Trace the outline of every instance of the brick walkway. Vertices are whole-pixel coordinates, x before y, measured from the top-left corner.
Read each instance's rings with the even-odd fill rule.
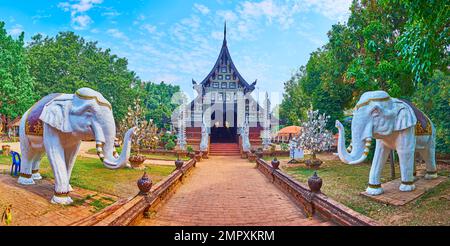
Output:
[[[261,174],[254,166],[256,165],[238,157],[216,156],[196,164],[197,166],[172,197],[149,219],[141,219],[136,225],[330,225],[330,222],[324,222],[317,218],[307,218],[296,205]]]
[[[0,174],[0,216],[8,205],[12,205],[12,221],[11,225],[47,225],[51,226],[56,225],[67,225],[91,215],[95,212],[95,208],[88,204],[95,200],[108,204],[112,203],[113,201],[102,199],[105,198],[117,200],[114,196],[99,194],[97,192],[85,190],[80,188],[74,187],[74,192],[71,192],[71,196],[77,205],[66,206],[51,204],[50,200],[53,194],[53,183],[48,180],[42,180],[36,181],[36,185],[24,186],[17,183],[17,178],[11,177],[10,175]],[[89,195],[94,197],[82,201]]]

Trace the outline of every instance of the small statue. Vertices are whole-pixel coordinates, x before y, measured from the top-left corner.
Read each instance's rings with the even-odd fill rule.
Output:
[[[249,139],[249,129],[248,120],[246,120],[243,127],[241,128],[242,144],[242,148],[244,152],[249,152],[251,148],[251,145]]]
[[[208,149],[208,138],[209,134],[208,134],[206,125],[203,121],[201,131],[201,136],[200,151],[207,151]]]
[[[2,215],[2,219],[1,217],[2,223],[3,223],[7,225],[9,225],[12,221],[12,215],[11,208],[12,210],[12,205],[10,205],[12,204],[8,205]]]

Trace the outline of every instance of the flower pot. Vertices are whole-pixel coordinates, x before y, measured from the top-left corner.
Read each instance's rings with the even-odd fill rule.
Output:
[[[311,159],[305,160],[305,163],[307,167],[314,169],[318,169],[323,162],[319,159],[315,158],[317,159]]]
[[[244,159],[248,158],[248,156],[247,152],[242,152],[241,154],[241,158]]]
[[[259,149],[255,152],[255,154],[257,158],[262,158],[264,153],[263,150]]]
[[[194,152],[190,152],[189,154],[188,152],[188,155],[190,159],[194,159],[195,157],[195,153]]]
[[[204,159],[208,159],[209,158],[208,155],[208,151],[204,151],[200,152],[202,153],[202,158]]]
[[[143,164],[146,158],[144,157],[146,156],[138,155],[134,155],[129,158],[129,159],[131,166],[134,169],[143,169],[145,168]]]
[[[248,160],[251,162],[255,162],[256,160],[256,155],[252,153],[249,153],[248,156]]]

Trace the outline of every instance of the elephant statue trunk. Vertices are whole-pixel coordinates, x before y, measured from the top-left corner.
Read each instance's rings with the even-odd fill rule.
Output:
[[[131,145],[131,137],[134,132],[135,128],[131,128],[125,133],[124,142],[123,148],[121,153],[118,157],[114,147],[115,139],[115,125],[110,123],[109,124],[105,124],[94,122],[93,121],[92,128],[96,142],[97,154],[102,162],[103,162],[104,166],[110,169],[117,169],[125,166],[130,155]],[[103,127],[100,125],[107,125]]]
[[[344,163],[354,165],[352,164],[357,164],[362,163],[366,159],[369,152],[369,149],[371,145],[371,137],[364,138],[366,139],[361,139],[355,136],[357,132],[352,130],[353,135],[352,137],[352,141],[349,147],[345,149],[345,131],[343,126],[341,122],[336,121],[336,126],[339,132],[338,144],[337,148],[339,157]]]
[[[97,154],[102,162],[103,162],[104,166],[110,169],[117,169],[125,166],[130,155],[131,147],[131,136],[134,132],[134,128],[132,128],[127,131],[125,135],[123,148],[121,154],[116,158],[114,154],[114,145],[108,142],[105,144],[100,141],[96,141]],[[106,152],[106,157],[105,155]]]

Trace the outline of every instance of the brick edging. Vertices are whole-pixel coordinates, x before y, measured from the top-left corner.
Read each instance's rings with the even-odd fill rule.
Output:
[[[196,163],[195,159],[191,159],[185,163],[181,169],[176,169],[169,175],[152,187],[148,195],[137,195],[131,198],[120,200],[99,212],[81,220],[71,224],[74,226],[126,226],[131,224],[142,217],[144,212],[155,207],[170,196],[183,179],[192,169]]]
[[[372,226],[379,225],[378,222],[351,209],[344,205],[328,197],[322,193],[313,193],[306,185],[302,184],[288,175],[284,173],[279,169],[275,169],[262,159],[257,159],[256,161],[257,169],[263,173],[267,178],[271,179],[272,183],[285,193],[299,206],[304,210],[306,214],[311,216],[317,214],[321,217],[332,221],[340,225],[353,226],[357,225],[362,226]]]

